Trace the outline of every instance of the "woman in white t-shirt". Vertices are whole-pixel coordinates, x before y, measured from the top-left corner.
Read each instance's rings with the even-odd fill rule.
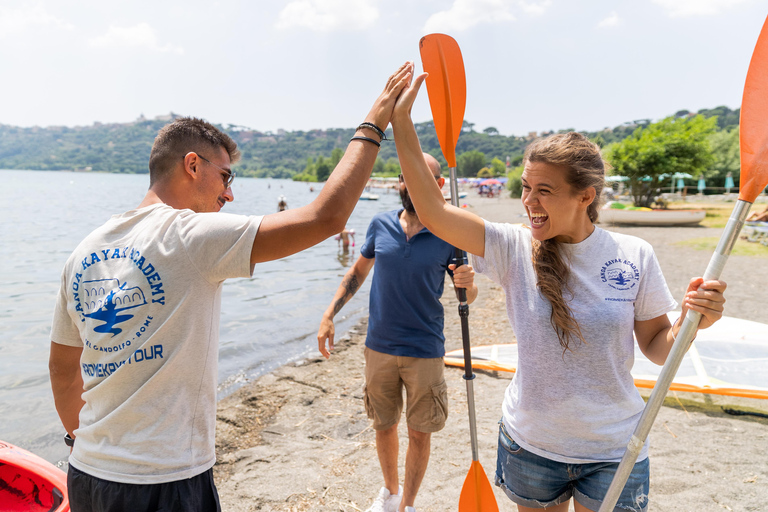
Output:
[[[423,162],[420,145],[409,112],[425,75],[421,75],[400,96],[392,120],[399,159],[412,199],[422,222],[433,234],[473,255],[475,270],[484,273],[506,290],[508,317],[517,336],[519,361],[515,377],[505,393],[499,439],[496,481],[521,511],[540,509],[566,512],[572,496],[576,512],[598,509],[643,409],[644,404],[629,374],[634,361],[634,335],[643,354],[656,364],[664,364],[682,322],[671,324],[666,314],[676,308],[650,244],[638,238],[606,231],[595,226],[605,174],[599,147],[580,134],[572,132],[534,141],[526,150],[522,178],[524,203],[530,222],[530,228],[484,221],[474,214],[446,203]],[[726,283],[693,278],[682,303],[683,315],[689,308],[703,314],[699,328],[707,328],[722,316]],[[648,510],[649,470],[646,444],[614,510]]]

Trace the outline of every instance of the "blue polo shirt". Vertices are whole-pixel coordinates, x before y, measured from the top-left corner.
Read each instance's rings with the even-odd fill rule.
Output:
[[[359,251],[364,258],[375,258],[373,279],[370,294],[369,319],[366,346],[373,350],[392,355],[425,358],[443,357],[445,352],[443,331],[444,313],[440,299],[443,294],[445,275],[454,255],[453,247],[435,236],[425,228],[407,241],[399,221],[402,209],[376,214],[367,231],[365,242]]]

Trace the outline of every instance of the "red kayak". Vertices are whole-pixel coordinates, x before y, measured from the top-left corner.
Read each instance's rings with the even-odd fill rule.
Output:
[[[67,475],[58,468],[41,458],[25,450],[0,440],[0,510],[7,512],[25,511],[30,512],[69,512],[70,508],[67,496]]]

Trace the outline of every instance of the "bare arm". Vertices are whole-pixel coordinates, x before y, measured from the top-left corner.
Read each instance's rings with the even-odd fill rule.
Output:
[[[360,256],[346,274],[343,279],[331,303],[322,318],[317,337],[319,350],[325,358],[330,358],[330,351],[333,350],[335,330],[333,318],[352,297],[363,283],[375,263],[375,259],[370,259]],[[328,342],[328,348],[326,348],[326,339]]]
[[[399,159],[406,185],[420,220],[428,230],[443,240],[465,251],[483,257],[485,248],[485,229],[483,219],[479,216],[446,203],[423,157],[419,141],[410,115],[410,111],[419,89],[426,75],[422,74],[406,88],[398,99],[392,119],[392,125]]]
[[[682,320],[677,320],[673,326],[665,314],[650,320],[635,322],[634,329],[639,348],[648,359],[659,365],[664,365],[677,335],[682,325]],[[687,311],[691,309],[702,314],[698,329],[703,329],[709,327],[722,317],[723,307],[725,300],[723,294],[727,286],[725,282],[716,280],[704,282],[702,278],[695,278],[690,281],[683,303],[681,319],[685,317]]]
[[[73,347],[59,344],[52,341],[49,360],[49,371],[55,406],[63,425],[68,433],[74,438],[73,432],[79,427],[79,413],[84,403],[81,397],[83,390],[83,382],[80,370],[80,359],[82,352],[82,347]]]
[[[372,170],[378,153],[378,146],[368,141],[356,140],[350,142],[344,155],[315,200],[303,207],[265,216],[255,239],[251,255],[251,264],[282,258],[308,248],[341,231],[357,203]],[[412,72],[412,63],[406,63],[391,76],[384,90],[364,120],[385,130],[389,123],[396,98],[410,79]],[[379,140],[379,136],[367,127],[357,131],[355,134]]]

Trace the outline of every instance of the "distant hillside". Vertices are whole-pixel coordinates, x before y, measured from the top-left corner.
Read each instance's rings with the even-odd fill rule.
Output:
[[[141,118],[135,122],[122,124],[100,124],[83,127],[22,128],[0,124],[0,169],[65,170],[85,170],[124,173],[148,173],[148,159],[153,140],[158,130],[177,115],[172,114],[151,120]],[[307,159],[330,155],[334,148],[345,148],[354,131],[352,128],[300,131],[263,132],[225,124],[224,129],[238,142],[243,158],[235,168],[240,174],[254,176],[290,177],[303,171],[307,165]],[[508,156],[514,165],[520,162],[525,146],[537,136],[546,135],[532,133],[525,137],[503,136],[492,126],[476,132],[473,124],[466,121],[458,143],[457,154],[473,151],[482,152],[489,163],[494,157],[505,162]],[[620,141],[632,133],[637,127],[648,124],[651,120],[638,120],[598,132],[584,132],[591,138],[602,144]],[[417,129],[424,150],[436,156],[444,163],[432,123],[417,123]],[[739,111],[723,107],[698,111],[707,117],[717,115],[719,129],[725,129],[738,125]],[[396,157],[394,142],[385,142],[378,157],[384,161]],[[679,117],[695,114],[684,110],[674,114]]]

